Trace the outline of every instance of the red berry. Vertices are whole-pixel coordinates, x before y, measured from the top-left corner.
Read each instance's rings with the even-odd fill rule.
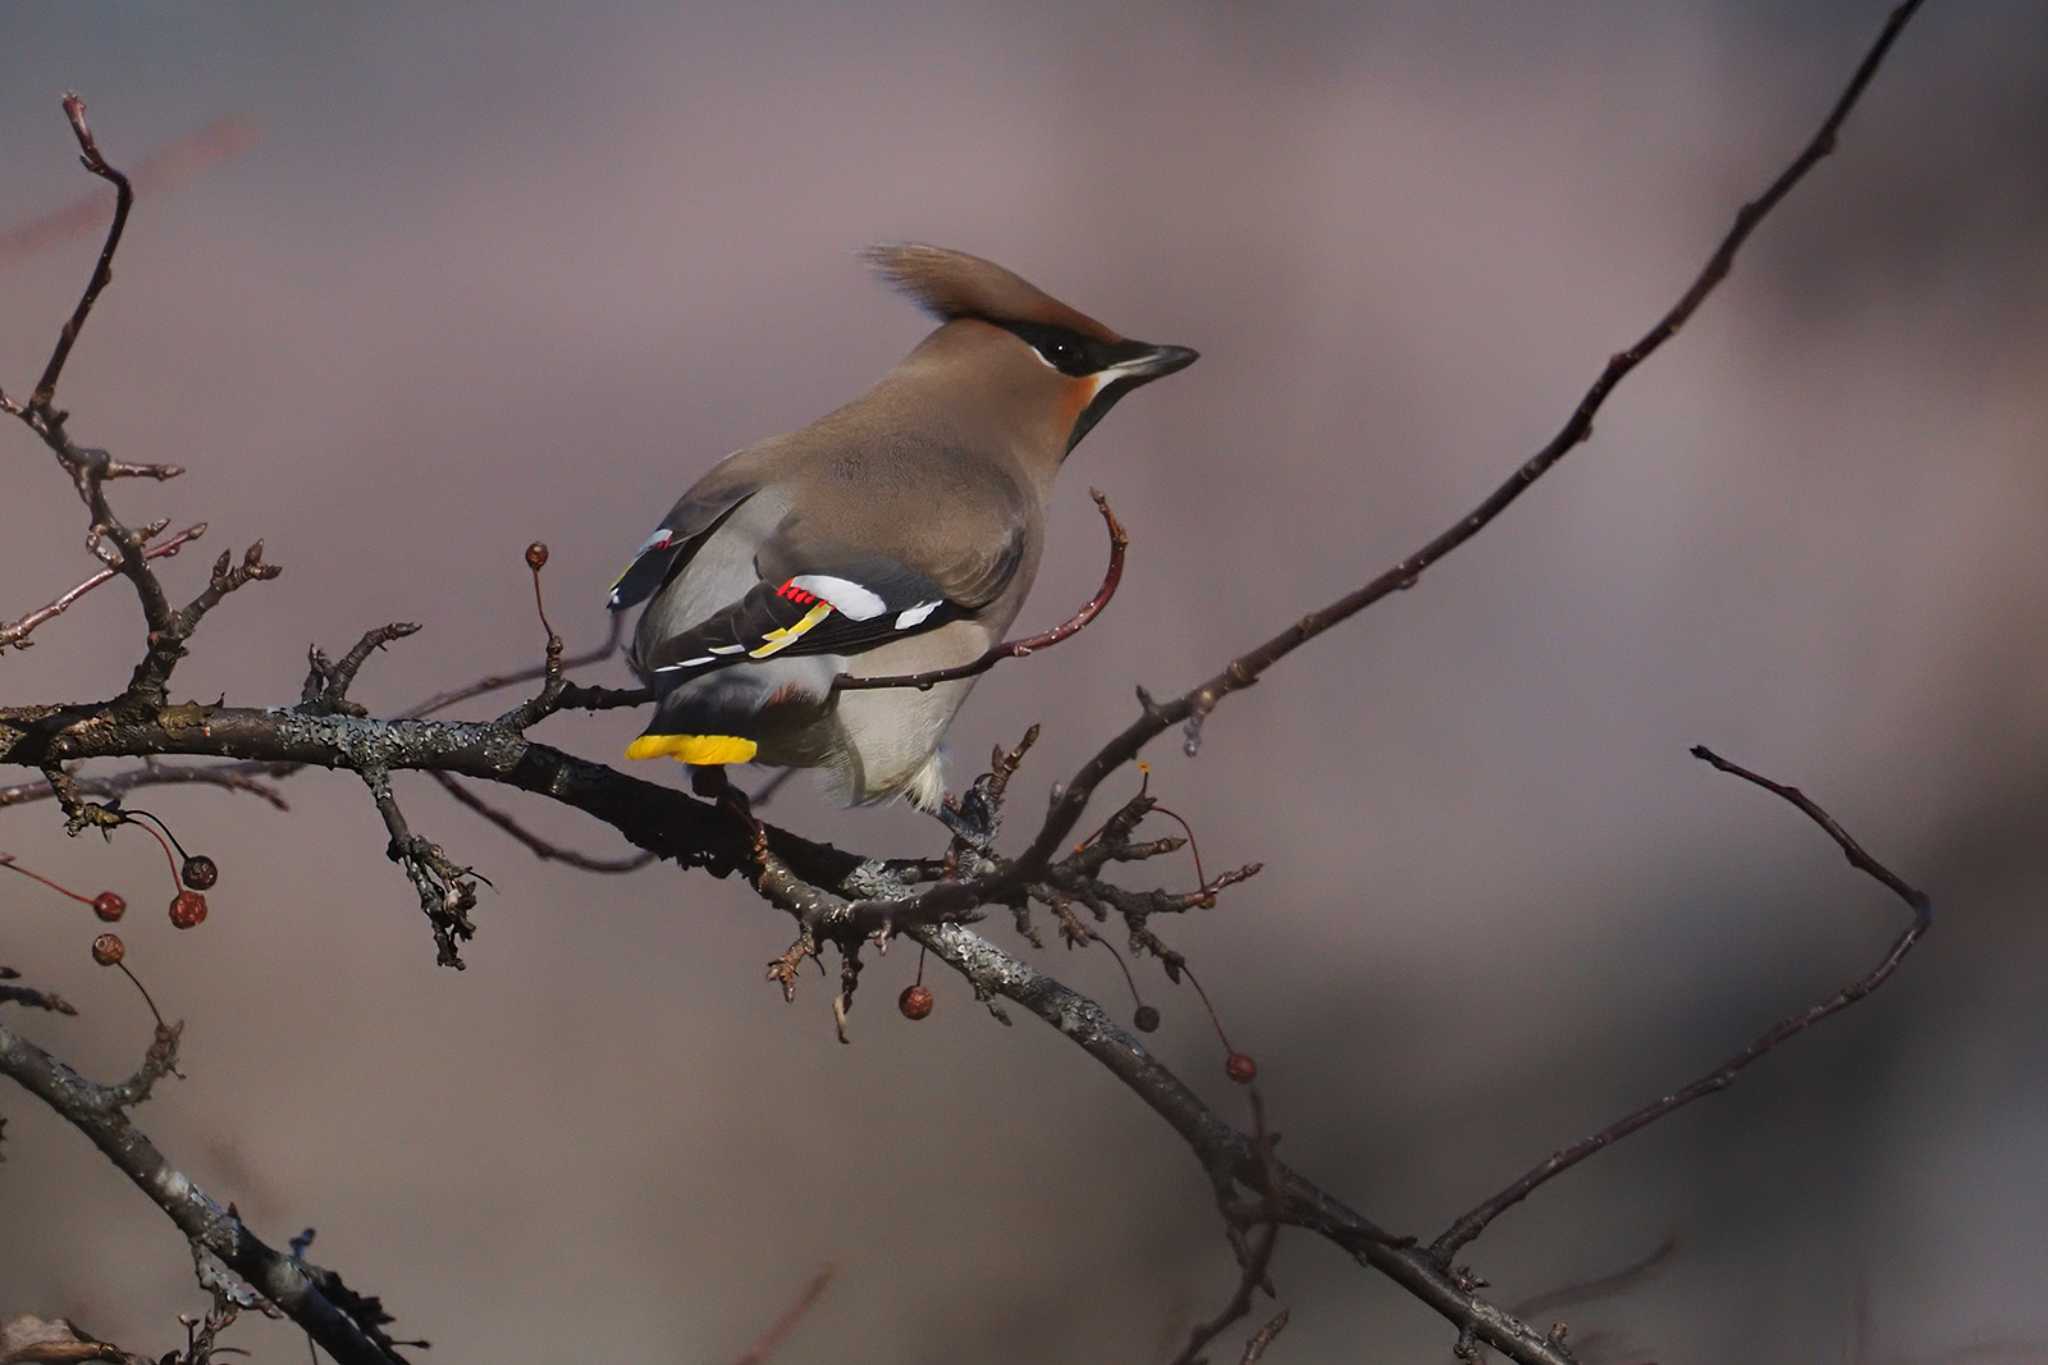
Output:
[[[914,984],[903,991],[899,997],[898,1006],[900,1012],[907,1018],[914,1021],[923,1019],[930,1015],[935,1005],[935,999],[930,989],[920,984]]]
[[[179,929],[189,929],[203,922],[207,916],[208,908],[205,897],[198,892],[187,890],[179,892],[170,905],[169,916],[172,924]]]
[[[1250,1084],[1257,1076],[1257,1067],[1253,1058],[1245,1053],[1232,1052],[1226,1059],[1226,1071],[1231,1080],[1239,1084]]]
[[[208,856],[201,854],[186,857],[181,868],[181,880],[186,887],[196,891],[210,890],[218,881],[218,865]]]
[[[101,892],[92,900],[92,907],[97,916],[105,922],[117,922],[124,916],[127,906],[125,899],[117,893],[110,890]]]
[[[118,935],[111,933],[101,933],[91,943],[91,953],[94,961],[103,966],[111,966],[120,963],[125,955],[125,945]]]
[[[537,541],[529,544],[525,552],[525,559],[530,568],[537,572],[545,566],[549,559],[549,547],[543,542]]]

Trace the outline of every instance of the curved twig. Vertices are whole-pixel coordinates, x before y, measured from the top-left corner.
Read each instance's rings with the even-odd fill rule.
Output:
[[[118,569],[104,568],[49,603],[0,628],[0,650],[8,647],[25,648],[32,644],[26,637],[43,624],[65,612],[83,596],[115,577]],[[145,560],[174,556],[187,544],[202,537],[208,528],[207,523],[199,522],[177,533],[164,542],[149,547],[144,553]]]
[[[1250,686],[1278,661],[1307,642],[1394,593],[1414,586],[1424,572],[1478,534],[1591,433],[1595,415],[1620,383],[1678,332],[1728,273],[1739,249],[1763,220],[1836,144],[1838,133],[1898,37],[1923,0],[1907,0],[1894,11],[1812,139],[1759,197],[1742,207],[1730,229],[1682,296],[1634,345],[1612,356],[1554,437],[1520,465],[1470,512],[1352,593],[1307,614],[1264,643],[1230,661],[1217,675],[1167,702],[1143,698],[1143,714],[1090,758],[1060,792],[1022,863],[1028,871],[1044,867],[1076,827],[1096,787],[1170,726],[1186,723],[1188,753],[1196,751],[1204,719],[1223,697]]]
[[[1129,538],[1101,491],[1093,489],[1089,492],[1104,520],[1110,541],[1109,561],[1102,582],[1094,595],[1067,620],[1043,632],[1025,638],[998,643],[976,659],[965,664],[906,675],[863,677],[842,673],[832,678],[832,692],[910,687],[925,691],[936,684],[979,675],[1005,659],[1021,658],[1070,638],[1091,623],[1112,599],[1120,583]]]
[[[550,664],[544,663],[504,674],[488,675],[469,684],[434,695],[401,713],[402,718],[413,719],[431,716],[454,705],[512,686],[548,677]],[[561,669],[581,667],[600,662],[616,653],[623,630],[623,618],[617,613],[611,613],[605,642],[584,653],[570,656],[558,661]],[[646,700],[653,700],[653,694],[649,690]],[[572,686],[569,691],[579,691]]]
[[[29,411],[46,413],[51,409],[62,370],[96,300],[112,277],[112,261],[122,237],[133,202],[133,189],[127,176],[105,162],[85,117],[86,102],[74,92],[67,92],[61,102],[81,149],[80,163],[91,173],[113,184],[117,192],[116,208],[92,275],[71,317],[67,320],[30,400]]]
[[[1542,1185],[1610,1145],[1696,1101],[1731,1086],[1739,1073],[1785,1042],[1824,1019],[1849,1007],[1885,984],[1932,925],[1931,900],[1871,856],[1829,814],[1795,788],[1774,782],[1699,745],[1691,753],[1720,771],[1735,775],[1782,798],[1813,820],[1841,848],[1853,866],[1886,886],[1906,904],[1913,916],[1874,967],[1821,1001],[1776,1023],[1741,1050],[1686,1087],[1664,1095],[1552,1155],[1454,1221],[1433,1243],[1430,1250],[1442,1264],[1480,1235],[1494,1219]]]

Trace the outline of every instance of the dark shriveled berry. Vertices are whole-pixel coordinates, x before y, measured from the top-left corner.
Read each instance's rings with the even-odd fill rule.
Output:
[[[98,918],[105,922],[118,922],[125,914],[127,904],[124,898],[115,892],[110,890],[101,892],[93,898],[92,907]]]
[[[197,891],[186,890],[178,893],[170,905],[169,916],[171,923],[178,929],[190,929],[203,922],[209,913],[205,897]]]
[[[209,857],[203,854],[186,856],[181,869],[181,880],[187,888],[197,891],[209,890],[217,883],[219,874],[217,864]]]
[[[118,935],[111,933],[102,933],[94,938],[91,945],[91,953],[94,961],[101,966],[112,966],[120,963],[125,955],[125,945]]]
[[[898,1006],[900,1012],[907,1018],[914,1021],[923,1019],[930,1015],[935,1005],[935,999],[930,989],[920,984],[914,984],[903,991],[899,997]]]
[[[1141,1005],[1135,1012],[1133,1021],[1136,1028],[1142,1033],[1152,1033],[1160,1027],[1161,1017],[1159,1010],[1151,1005]]]

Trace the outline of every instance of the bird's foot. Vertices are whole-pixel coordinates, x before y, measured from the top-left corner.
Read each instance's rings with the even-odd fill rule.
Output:
[[[724,765],[691,766],[690,773],[693,793],[702,798],[715,801],[720,807],[729,811],[751,830],[758,826],[752,812],[752,802],[746,792],[730,779]]]
[[[932,813],[956,839],[977,850],[985,851],[992,845],[998,826],[998,812],[982,781],[976,781],[958,798],[948,795]]]

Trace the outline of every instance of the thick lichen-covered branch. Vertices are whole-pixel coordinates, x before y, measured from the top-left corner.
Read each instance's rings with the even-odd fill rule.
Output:
[[[298,1324],[329,1354],[345,1365],[405,1365],[394,1341],[382,1330],[389,1320],[375,1300],[350,1292],[337,1275],[277,1251],[254,1234],[231,1206],[223,1206],[166,1157],[129,1117],[128,1110],[145,1099],[156,1082],[175,1068],[177,1028],[160,1026],[144,1061],[132,1078],[113,1086],[93,1082],[11,1028],[0,1023],[0,1069],[94,1143],[185,1234],[205,1275],[209,1257]]]

